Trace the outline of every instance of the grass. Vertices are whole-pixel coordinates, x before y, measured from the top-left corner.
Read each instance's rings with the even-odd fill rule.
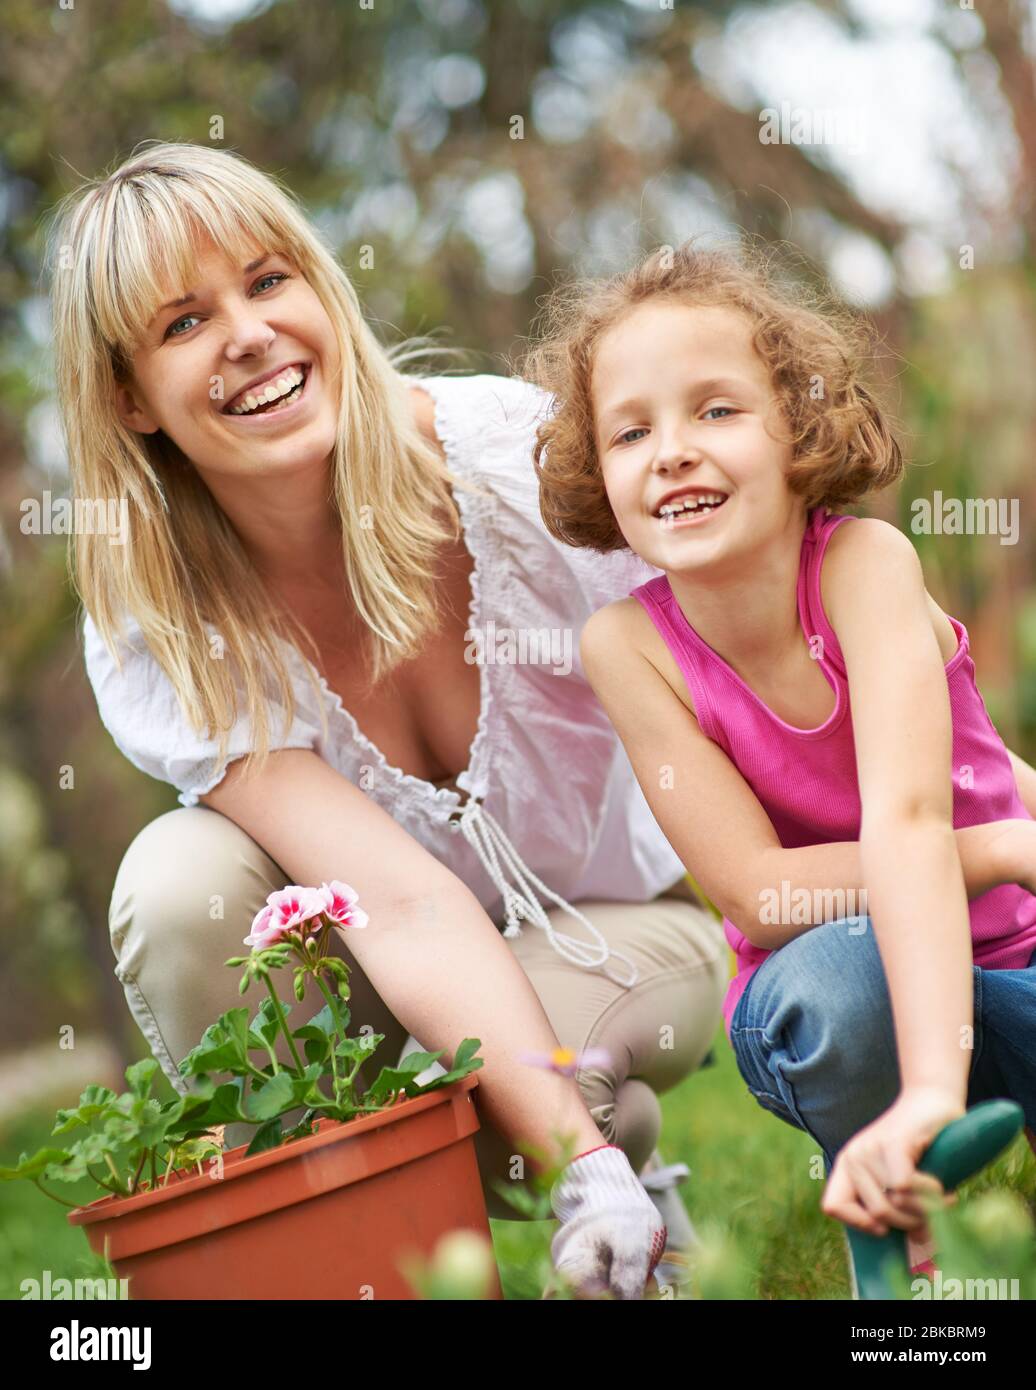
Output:
[[[739,1297],[785,1300],[849,1299],[850,1289],[843,1227],[821,1213],[819,1205],[824,1185],[823,1161],[814,1139],[761,1108],[743,1085],[730,1047],[721,1028],[714,1043],[715,1065],[698,1072],[662,1097],[663,1127],[660,1151],[665,1162],[686,1161],[692,1173],[679,1189],[699,1234],[741,1268],[731,1285]],[[506,1297],[539,1297],[531,1285],[531,1270],[549,1245],[552,1223],[492,1222],[494,1239]],[[1019,1194],[1036,1216],[1036,1161],[1021,1135],[997,1162],[961,1188],[960,1207],[983,1191],[1005,1187]],[[722,1286],[713,1281],[714,1297]]]
[[[660,1149],[664,1162],[686,1161],[692,1173],[680,1189],[695,1225],[709,1245],[718,1245],[727,1274],[710,1285],[711,1294],[763,1299],[847,1299],[850,1294],[842,1230],[818,1210],[824,1182],[822,1162],[813,1139],[760,1108],[744,1087],[722,1029],[713,1046],[716,1064],[697,1073],[662,1097],[663,1131]],[[0,1184],[0,1299],[19,1299],[22,1279],[41,1279],[47,1268],[54,1279],[101,1276],[103,1263],[90,1252],[84,1235],[67,1224],[66,1211],[25,1182]],[[541,1268],[554,1227],[550,1222],[493,1221],[493,1237],[506,1297],[539,1299]],[[1020,1137],[1002,1158],[962,1189],[961,1208],[974,1193],[1005,1186],[1019,1194],[1036,1214],[1036,1163],[1024,1139]],[[53,1109],[23,1114],[0,1134],[0,1162],[13,1163],[22,1151],[33,1152],[48,1141]],[[61,1191],[69,1200],[90,1200],[93,1195],[86,1184]]]

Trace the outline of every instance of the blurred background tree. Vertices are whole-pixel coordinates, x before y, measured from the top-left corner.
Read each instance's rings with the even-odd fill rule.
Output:
[[[0,114],[0,461],[0,594],[6,630],[0,662],[0,862],[9,925],[0,948],[6,1006],[0,1017],[0,1049],[22,1048],[68,1024],[114,1039],[113,1062],[142,1052],[113,972],[106,922],[113,875],[131,838],[152,817],[176,805],[175,793],[125,763],[100,725],[75,640],[76,602],[66,580],[64,538],[22,533],[21,502],[68,490],[50,363],[43,237],[46,214],[69,189],[116,166],[144,138],[209,142],[238,151],[286,181],[334,243],[384,341],[445,329],[448,341],[475,350],[480,370],[505,372],[556,272],[616,270],[639,251],[702,233],[743,231],[788,249],[791,273],[828,276],[841,296],[871,316],[888,351],[874,367],[907,434],[910,467],[897,493],[876,498],[872,510],[910,531],[910,501],[934,495],[1019,498],[1023,525],[1017,546],[989,537],[915,536],[935,598],[968,626],[987,704],[1005,739],[1030,758],[1036,750],[1036,596],[1032,590],[1034,457],[1036,98],[1031,0],[832,0],[768,4],[643,0],[377,0],[373,7],[327,0],[107,0],[103,8],[6,0]],[[841,135],[763,143],[762,114],[782,107],[843,116]]]

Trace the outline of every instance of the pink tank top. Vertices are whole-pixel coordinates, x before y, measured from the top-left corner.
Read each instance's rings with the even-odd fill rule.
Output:
[[[855,518],[820,507],[810,511],[801,547],[797,592],[800,626],[837,698],[834,710],[824,724],[810,730],[791,726],[775,715],[688,623],[664,574],[631,591],[649,614],[685,677],[701,730],[724,750],[755,792],[785,848],[859,839],[861,813],[847,675],[837,638],[824,613],[820,587],[821,564],[830,535],[841,523]],[[1021,800],[1006,749],[990,719],[976,684],[965,625],[950,617],[959,646],[945,666],[952,716],[953,820],[955,828],[1010,818],[1032,819]],[[1036,947],[1036,897],[1017,885],[1002,885],[969,902],[974,963],[988,969],[1025,968]],[[770,952],[751,944],[726,917],[723,925],[738,966],[726,994],[723,1012],[728,1037],[733,1013],[750,977]],[[865,901],[847,911],[849,916],[865,910]]]

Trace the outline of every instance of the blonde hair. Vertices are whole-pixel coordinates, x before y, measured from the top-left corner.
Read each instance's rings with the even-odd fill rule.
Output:
[[[425,354],[448,351],[415,339],[386,350],[367,325],[353,284],[287,189],[234,152],[186,143],[156,143],[58,203],[49,240],[56,378],[74,498],[126,498],[131,514],[131,543],[114,547],[104,535],[72,534],[69,551],[70,579],[121,671],[116,639],[124,635],[123,614],[132,615],[192,725],[203,737],[219,737],[220,764],[238,711],[231,665],[239,672],[254,741],[245,768],[259,770],[270,752],[267,681],[272,677],[288,729],[296,707],[291,681],[275,636],[318,650],[303,623],[274,604],[232,525],[189,460],[161,430],[144,436],[123,425],[116,410],[116,386],[130,378],[132,359],[167,287],[193,283],[199,234],[243,264],[256,245],[291,259],[319,297],[331,321],[340,351],[338,427],[332,462],[332,500],[340,519],[348,596],[369,628],[367,664],[371,686],[418,650],[421,639],[440,624],[433,563],[441,544],[462,534],[450,484],[485,495],[449,470],[414,422],[401,364]],[[204,624],[213,624],[231,661],[214,659]],[[307,666],[325,728],[326,713],[317,678]],[[365,505],[376,519],[376,530],[361,524]]]
[[[903,455],[887,416],[861,378],[869,337],[863,323],[822,293],[779,277],[775,255],[747,242],[735,248],[663,247],[626,272],[602,279],[580,279],[555,287],[542,308],[543,333],[517,366],[521,375],[555,395],[555,409],[538,429],[533,458],[540,484],[540,510],[548,531],[564,543],[601,552],[628,548],[608,501],[596,449],[591,384],[595,353],[603,335],[637,306],[653,300],[736,309],[747,316],[752,326],[754,348],[766,366],[794,454],[787,479],[790,490],[804,499],[806,507],[846,505],[899,479],[903,468]]]

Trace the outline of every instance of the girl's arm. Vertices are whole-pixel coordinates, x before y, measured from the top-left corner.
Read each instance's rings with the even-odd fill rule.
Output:
[[[648,617],[635,598],[626,598],[596,611],[583,627],[579,650],[585,673],[621,739],[652,812],[672,846],[710,901],[756,946],[772,950],[824,921],[840,916],[837,908],[808,924],[764,922],[763,901],[786,881],[791,896],[798,889],[859,893],[864,886],[859,843],[842,842],[785,850],[755,793],[725,752],[702,732],[696,720],[641,648],[641,634]],[[1006,829],[1022,825],[1013,821],[958,830],[955,836],[968,894],[974,897],[1001,883],[1017,881],[1018,842],[1011,840]],[[1036,871],[1036,825],[1028,854]],[[817,905],[822,914],[826,901],[818,896]]]
[[[830,538],[822,582],[824,604],[842,650],[849,681],[861,806],[860,857],[873,923],[891,998],[901,1078],[901,1093],[892,1106],[845,1145],[836,1160],[822,1206],[826,1213],[867,1229],[883,1232],[885,1219],[907,1227],[919,1222],[897,1219],[885,1191],[910,1189],[917,1177],[916,1162],[939,1129],[965,1109],[973,1022],[972,948],[965,882],[952,824],[952,724],[944,665],[930,621],[921,566],[909,539],[883,521],[859,518]]]
[[[1018,755],[1009,749],[1007,751],[1014,770],[1016,783],[1022,801],[1030,815],[1036,818],[1036,771]]]
[[[782,885],[787,885],[787,899],[794,903],[797,894],[808,894],[814,910],[813,920],[805,924],[791,923],[769,924],[762,933],[755,923],[748,929],[736,923],[753,944],[776,949],[814,926],[855,913],[844,908],[854,902],[861,915],[867,912],[859,841],[826,843],[791,849],[779,847],[761,852],[753,871],[762,886],[756,891],[774,894],[783,902]],[[1036,891],[1036,822],[1011,819],[956,829],[954,833],[968,898],[973,899],[1002,884],[1017,883]]]

